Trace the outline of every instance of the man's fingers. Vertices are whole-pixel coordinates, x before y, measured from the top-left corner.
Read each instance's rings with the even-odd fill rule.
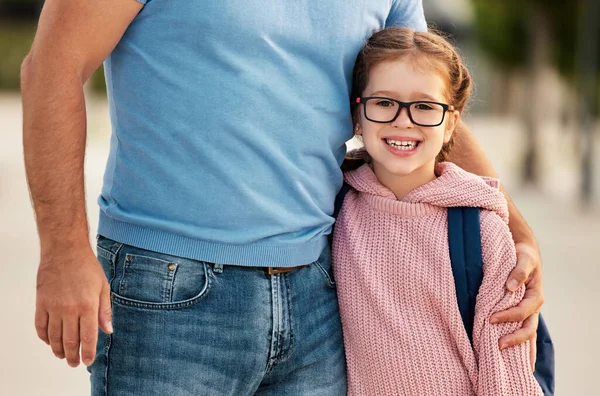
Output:
[[[536,313],[535,315],[532,315],[523,322],[523,326],[533,329],[533,336],[529,340],[529,360],[531,364],[531,372],[535,372],[535,362],[537,358],[537,330],[540,320],[540,314]]]
[[[35,325],[36,332],[39,338],[47,344],[50,344],[48,336],[48,313],[44,310],[38,307],[36,310],[35,317],[34,321]]]
[[[499,341],[499,345],[500,349],[504,349],[513,346],[521,344],[527,341],[536,331],[528,328],[522,328],[509,335],[502,337]]]
[[[62,319],[55,314],[50,314],[48,322],[48,337],[51,348],[55,356],[60,359],[64,359],[65,357],[62,338]]]
[[[534,333],[534,337],[530,340],[530,357],[531,369],[533,373],[535,370],[535,365],[537,357],[537,333]]]
[[[112,334],[113,330],[112,323],[112,312],[110,294],[110,289],[107,282],[102,290],[100,297],[100,302],[98,314],[98,322],[100,327],[104,333],[108,334]]]
[[[535,263],[530,254],[524,253],[519,254],[517,250],[517,263],[515,267],[509,275],[506,285],[507,289],[513,292],[515,291],[527,281],[530,275],[536,267]]]
[[[539,297],[533,295],[531,296],[527,296],[517,305],[506,310],[495,313],[491,316],[490,321],[491,324],[509,322],[522,322],[529,318],[534,314],[539,311],[540,305],[540,301]]]
[[[80,331],[81,347],[81,357],[83,362],[86,366],[90,366],[93,362],[95,357],[98,334],[98,327],[97,316],[95,312],[81,317],[79,331]]]
[[[522,243],[518,243],[514,245],[517,252],[517,264],[508,277],[506,284],[506,288],[511,291],[515,291],[527,281],[533,272],[539,265],[539,254],[529,245]]]
[[[536,313],[527,319],[523,324],[522,328],[511,334],[501,337],[499,341],[499,345],[500,349],[502,349],[516,345],[521,344],[535,337],[538,325],[538,314]]]
[[[71,315],[64,318],[62,322],[63,336],[63,346],[67,362],[72,367],[76,367],[80,364],[79,353],[80,342],[79,331],[79,317],[76,315]]]

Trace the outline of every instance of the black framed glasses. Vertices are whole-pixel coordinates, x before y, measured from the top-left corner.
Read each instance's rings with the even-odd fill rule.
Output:
[[[356,97],[356,103],[364,104],[364,115],[367,120],[378,123],[389,123],[394,121],[399,115],[402,109],[406,107],[409,118],[413,124],[425,127],[433,127],[441,125],[444,120],[447,111],[454,111],[454,106],[442,103],[426,101],[403,102],[391,98],[383,97]]]

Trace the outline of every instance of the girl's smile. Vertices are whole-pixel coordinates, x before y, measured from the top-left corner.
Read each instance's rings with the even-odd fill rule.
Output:
[[[387,149],[394,155],[401,157],[408,157],[413,155],[417,151],[422,140],[417,138],[404,136],[389,136],[387,137],[383,137],[382,140],[385,144]]]

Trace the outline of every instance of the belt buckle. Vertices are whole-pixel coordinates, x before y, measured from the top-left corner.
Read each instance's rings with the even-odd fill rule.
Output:
[[[297,268],[298,267],[267,267],[267,272],[269,275],[273,275],[281,273],[286,273],[291,271]]]

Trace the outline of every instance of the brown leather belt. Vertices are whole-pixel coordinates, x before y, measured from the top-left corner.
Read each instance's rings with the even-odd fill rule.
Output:
[[[283,273],[287,273],[295,270],[301,268],[309,266],[307,265],[300,265],[302,266],[288,267],[269,267],[265,268],[267,274],[272,275]]]

